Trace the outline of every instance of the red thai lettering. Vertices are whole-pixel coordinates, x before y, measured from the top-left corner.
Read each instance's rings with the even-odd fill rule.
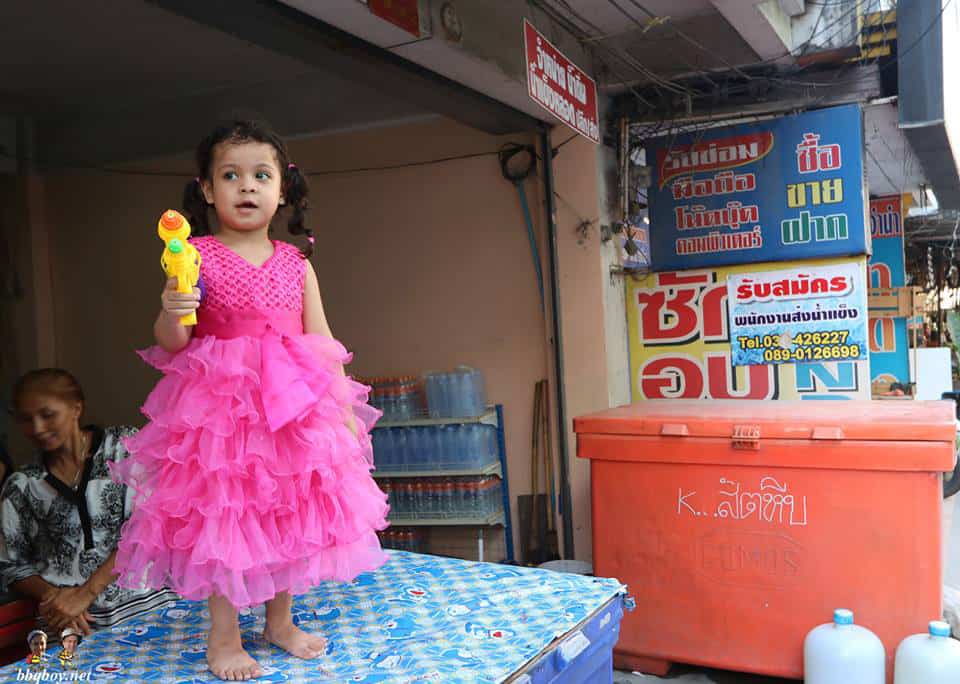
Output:
[[[668,291],[658,290],[642,290],[637,293],[637,299],[640,310],[640,340],[645,343],[655,344],[685,342],[696,338],[699,327],[699,317],[695,302],[700,288],[676,288]]]
[[[805,174],[838,169],[842,167],[841,149],[838,144],[820,145],[820,135],[813,133],[804,133],[802,142],[796,146],[796,152],[799,172]]]
[[[727,288],[726,284],[720,284],[706,290],[701,297],[701,307],[703,314],[702,330],[704,342],[716,342],[729,340],[727,327],[728,319],[726,308]]]
[[[696,399],[702,397],[704,386],[703,370],[697,360],[687,355],[677,354],[678,355],[656,357],[647,361],[640,370],[640,390],[645,399],[674,399],[681,398]]]
[[[849,279],[845,276],[836,276],[831,279],[830,288],[832,292],[840,293],[845,292],[849,289],[853,289],[850,286]]]
[[[705,355],[707,366],[708,388],[708,397],[714,399],[748,399],[761,400],[774,398],[776,387],[776,367],[771,365],[753,365],[745,367],[746,382],[745,387],[739,388],[735,386],[736,371],[731,362],[731,358],[729,352],[712,352]]]

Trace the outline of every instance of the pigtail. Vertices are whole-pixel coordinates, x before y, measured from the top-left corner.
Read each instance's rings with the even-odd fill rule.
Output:
[[[312,253],[315,240],[311,229],[305,225],[305,213],[309,207],[307,196],[309,191],[305,177],[295,164],[289,163],[284,172],[284,196],[287,204],[291,209],[291,215],[288,221],[288,230],[293,235],[305,235],[308,243],[301,251],[304,257],[309,259]]]
[[[184,189],[182,206],[190,222],[192,230],[192,235],[210,235],[210,229],[208,215],[208,205],[204,196],[199,178],[195,178],[188,182]]]

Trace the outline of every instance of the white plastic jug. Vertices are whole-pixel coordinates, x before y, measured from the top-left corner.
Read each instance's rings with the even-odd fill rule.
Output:
[[[895,665],[895,684],[957,684],[960,680],[960,642],[950,638],[951,631],[948,623],[939,621],[929,622],[929,634],[917,634],[906,638],[897,649]]]
[[[867,629],[854,624],[854,616],[850,610],[839,609],[834,612],[834,621],[817,627],[809,632],[804,643],[804,684],[885,684],[885,650],[879,638]]]

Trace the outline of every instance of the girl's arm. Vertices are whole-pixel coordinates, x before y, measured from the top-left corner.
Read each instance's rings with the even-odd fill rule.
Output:
[[[183,326],[180,322],[180,317],[196,311],[199,306],[200,300],[200,291],[196,287],[192,293],[186,294],[177,292],[177,278],[169,278],[161,296],[162,310],[154,323],[154,333],[157,343],[165,350],[172,353],[178,352],[188,344],[192,335],[192,327]]]
[[[304,292],[304,309],[303,320],[305,333],[322,335],[333,338],[333,336],[325,315],[316,275],[312,266],[308,260],[306,264],[306,272]],[[352,408],[348,406],[347,411],[346,425],[356,437],[357,427]],[[341,376],[345,376],[345,371],[342,364],[337,364],[337,369]]]

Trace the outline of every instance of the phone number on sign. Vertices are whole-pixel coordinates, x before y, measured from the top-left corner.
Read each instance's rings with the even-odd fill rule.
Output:
[[[793,362],[850,359],[860,358],[861,351],[860,344],[847,345],[808,347],[798,347],[794,349],[765,349],[763,353],[763,360],[769,362]]]
[[[794,337],[788,334],[776,335],[771,334],[751,337],[739,336],[738,341],[741,349],[778,349],[793,346],[801,347],[845,345],[851,332],[847,330],[840,331],[804,332],[797,333]]]

